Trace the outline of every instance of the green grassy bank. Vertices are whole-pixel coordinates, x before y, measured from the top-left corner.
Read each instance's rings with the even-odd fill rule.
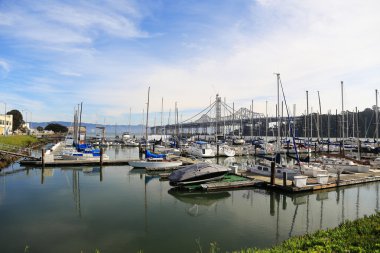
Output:
[[[28,135],[12,135],[10,136],[0,136],[0,145],[2,144],[20,147],[28,147],[41,141],[34,136]]]
[[[253,248],[234,251],[232,253],[269,253],[292,252],[380,252],[380,211],[376,214],[362,218],[355,221],[346,221],[337,228],[325,230],[320,230],[312,234],[308,234],[303,236],[290,238],[279,245],[269,249],[253,249]],[[220,252],[215,245],[211,245],[211,249],[210,252]]]
[[[26,135],[12,135],[10,136],[0,136],[0,149],[5,151],[18,153],[19,151],[23,152],[23,148],[30,148],[35,147],[44,143],[43,139],[38,139],[34,136]],[[18,160],[20,158],[19,157],[6,154],[0,154],[0,169],[6,167],[10,164]]]

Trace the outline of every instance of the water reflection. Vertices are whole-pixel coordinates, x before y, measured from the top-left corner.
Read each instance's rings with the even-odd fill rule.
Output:
[[[77,212],[79,217],[82,217],[81,210],[81,204],[80,185],[80,175],[78,170],[73,170],[72,173],[72,185],[73,197],[75,205],[75,208]]]
[[[186,210],[187,214],[194,217],[199,216],[210,210],[212,207],[216,212],[217,208],[217,202],[228,198],[232,195],[228,192],[188,192],[180,191],[174,188],[172,188],[167,192],[178,200],[182,202],[190,205]]]
[[[286,239],[290,236],[299,235],[337,226],[346,219],[351,220],[372,214],[379,209],[379,182],[324,191],[296,194],[287,194],[262,189],[248,188],[233,191],[211,192],[179,192],[171,188],[168,182],[159,180],[158,175],[146,174],[145,169],[137,169],[125,166],[85,167],[32,169],[27,170],[14,165],[10,173],[0,178],[0,222],[2,226],[0,230],[0,238],[1,252],[16,252],[28,242],[39,252],[65,252],[80,251],[91,252],[95,248],[111,252],[174,252],[181,246],[181,252],[195,252],[199,250],[193,240],[200,238],[206,249],[211,241],[217,241],[222,251],[230,251],[245,247],[269,247]],[[128,158],[129,149],[117,148],[105,151],[112,156],[122,159]],[[219,162],[234,160],[221,158]],[[240,157],[236,157],[234,162],[241,162]],[[171,243],[167,244],[167,238],[171,238]]]

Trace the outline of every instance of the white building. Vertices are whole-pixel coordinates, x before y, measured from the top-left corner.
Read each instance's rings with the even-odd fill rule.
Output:
[[[0,114],[0,135],[8,135],[12,134],[13,120],[13,115],[8,115]]]

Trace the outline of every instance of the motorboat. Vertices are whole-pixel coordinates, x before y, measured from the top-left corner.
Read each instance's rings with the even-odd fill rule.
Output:
[[[271,166],[270,162],[264,161],[261,162],[253,165],[250,165],[246,167],[247,171],[260,175],[271,177]],[[286,172],[288,180],[289,179],[293,179],[295,175],[296,176],[297,176],[301,175],[301,171],[300,169],[287,167],[286,165],[281,165],[276,163],[275,168],[275,177],[278,178],[283,178],[283,173]]]
[[[325,157],[321,157],[321,161],[323,164],[328,166],[328,168],[329,172],[333,173],[344,172],[365,173],[369,172],[370,167],[371,166],[367,165],[358,164],[350,160],[337,158],[327,157],[323,156]]]
[[[130,132],[124,132],[122,135],[121,139],[125,141],[131,139],[131,137],[129,133]]]
[[[139,143],[132,139],[128,139],[124,140],[124,145],[128,147],[138,147],[139,145]]]
[[[206,158],[215,157],[216,155],[210,144],[204,141],[197,141],[193,143],[191,144],[193,145],[188,146],[186,150],[188,154],[197,157]]]
[[[172,172],[169,176],[170,185],[175,186],[179,186],[183,185],[200,183],[217,180],[223,178],[229,171],[230,173],[230,168],[224,166],[202,162],[200,163],[189,165]]]
[[[233,139],[233,144],[236,145],[241,145],[245,144],[245,140],[242,138],[235,138],[237,139]]]
[[[226,144],[222,144],[220,145],[219,146],[219,156],[222,156],[231,157],[235,156],[235,150],[230,147]],[[217,146],[216,145],[212,145],[211,147],[216,155],[217,154],[218,154]]]
[[[371,160],[370,164],[375,168],[380,168],[380,157],[375,158],[372,162]]]

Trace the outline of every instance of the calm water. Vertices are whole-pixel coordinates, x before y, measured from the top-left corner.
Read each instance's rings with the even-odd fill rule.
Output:
[[[210,193],[182,193],[173,191],[167,182],[146,174],[143,170],[135,170],[128,166],[107,166],[102,169],[87,167],[83,171],[81,167],[45,169],[42,175],[40,169],[32,169],[0,177],[0,252],[24,252],[25,246],[29,246],[31,252],[93,252],[98,248],[103,252],[136,252],[141,249],[145,252],[197,252],[200,246],[207,253],[209,242],[216,242],[223,251],[248,247],[269,247],[294,235],[300,235],[320,229],[334,227],[346,219],[352,220],[375,212],[379,207],[380,184],[376,183],[307,195],[288,196],[259,189],[248,189]],[[138,156],[136,149],[107,149],[111,159]],[[9,171],[21,169],[18,165],[14,165]]]

